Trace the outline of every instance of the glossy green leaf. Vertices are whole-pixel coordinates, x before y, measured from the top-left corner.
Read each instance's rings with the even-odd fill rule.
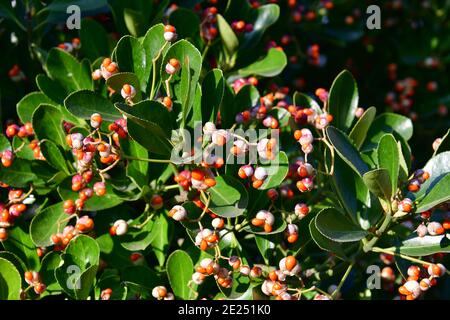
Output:
[[[79,235],[70,242],[61,258],[63,262],[55,271],[55,276],[59,284],[67,294],[76,299],[81,300],[87,299],[93,287],[99,263],[100,255],[100,250],[96,240],[84,235]]]
[[[248,194],[244,186],[235,178],[227,175],[216,177],[216,185],[208,190],[209,190],[211,197],[209,209],[219,216],[230,218],[239,216],[243,214],[248,204]]]
[[[413,125],[411,119],[407,117],[398,114],[390,113],[383,113],[376,117],[371,126],[367,134],[367,138],[361,150],[368,150],[376,148],[379,141],[382,136],[387,133],[396,133],[400,135],[406,142],[412,137],[413,131]]]
[[[288,158],[285,152],[280,151],[273,161],[272,160],[266,163],[260,165],[265,168],[268,175],[264,182],[259,189],[264,190],[274,188],[279,186],[283,182],[287,175],[289,170],[289,163]]]
[[[21,286],[21,277],[19,273],[13,264],[9,261],[3,258],[0,258],[0,300],[20,300]]]
[[[62,150],[53,142],[49,140],[42,140],[40,144],[40,148],[42,153],[46,160],[50,165],[56,169],[65,173],[69,176],[70,172],[63,154]]]
[[[356,149],[354,145],[350,142],[347,136],[341,131],[332,126],[328,126],[326,130],[327,135],[334,147],[337,152],[346,163],[361,176],[369,170],[367,165],[361,158],[359,153]]]
[[[151,247],[157,259],[160,266],[164,265],[170,242],[170,226],[167,216],[164,214],[160,214],[156,219],[153,226],[152,231],[154,237],[151,243]]]
[[[219,69],[213,69],[207,73],[202,83],[202,96],[201,100],[202,118],[204,122],[211,121],[215,123],[219,109],[221,103],[223,98],[225,87],[225,80],[223,76],[223,72]]]
[[[143,186],[148,184],[149,176],[149,163],[144,161],[134,160],[127,160],[128,162],[126,170],[127,176],[131,178],[138,186],[142,188]],[[131,157],[144,159],[148,157],[148,151],[142,146],[135,141],[129,139],[125,139],[121,141],[121,147],[124,154]]]
[[[396,192],[397,188],[399,173],[399,167],[400,163],[397,143],[393,135],[387,134],[382,137],[379,143],[377,151],[378,164],[379,168],[383,168],[387,170],[391,181],[391,188],[392,192]]]
[[[137,76],[133,73],[129,72],[119,72],[115,74],[114,74],[106,80],[106,84],[110,87],[117,92],[121,92],[123,85],[127,84],[133,86],[136,91],[136,96],[131,100],[135,103],[140,101],[142,97],[139,80]]]
[[[55,103],[62,105],[67,94],[67,90],[56,80],[53,80],[46,75],[42,74],[36,75],[36,83],[38,88],[50,99]]]
[[[131,251],[145,250],[150,244],[154,240],[155,235],[152,230],[154,224],[154,220],[147,220],[148,216],[148,212],[146,212],[129,224],[128,230],[126,234],[120,237],[120,242],[123,247],[128,250]]]
[[[52,235],[63,231],[63,228],[67,225],[68,221],[63,221],[67,216],[63,209],[63,203],[61,202],[46,208],[39,212],[34,217],[30,225],[30,235],[33,242],[37,247],[46,247],[52,245],[51,237]]]
[[[269,77],[273,77],[279,75],[283,71],[287,64],[287,60],[286,55],[283,51],[278,50],[274,48],[271,48],[263,59],[259,60],[244,68],[238,70],[238,74],[242,77],[245,77],[253,75],[256,76]]]
[[[357,149],[361,148],[365,140],[370,127],[375,118],[376,114],[376,107],[369,107],[364,113],[358,120],[350,132],[349,137],[353,142]]]
[[[17,104],[17,113],[22,123],[31,122],[33,113],[38,107],[41,104],[54,105],[54,102],[44,94],[41,92],[33,92],[24,96]]]
[[[393,191],[390,177],[388,169],[383,168],[375,169],[367,172],[363,175],[363,179],[366,185],[373,194],[382,199],[389,201],[393,195]]]
[[[430,174],[430,178],[423,183],[419,191],[415,193],[408,193],[407,196],[411,199],[419,199],[419,200],[432,190],[432,189],[440,180],[444,178],[446,174],[450,172],[450,151],[446,151],[438,154],[430,159],[424,167],[423,170]]]
[[[450,252],[450,238],[446,235],[432,236],[416,237],[403,241],[399,246],[392,248],[387,249],[407,255],[412,256],[426,256],[441,252],[446,253]]]
[[[435,184],[432,186],[423,199],[422,198],[417,206],[416,212],[420,213],[428,210],[442,203],[444,203],[450,200],[450,172],[449,172]]]
[[[88,64],[78,62],[72,55],[58,48],[52,48],[49,52],[46,63],[46,69],[50,78],[58,82],[69,92],[85,89],[89,90],[93,87],[90,68]]]
[[[7,241],[3,242],[5,249],[13,253],[19,257],[23,261],[24,261],[29,270],[38,270],[40,265],[39,258],[37,254],[36,249],[30,237],[28,230],[28,225],[21,221],[17,221],[13,227],[8,229],[8,237]]]
[[[221,35],[222,42],[227,54],[230,58],[235,54],[237,50],[239,45],[239,41],[236,35],[229,24],[228,23],[222,15],[218,14],[217,17],[217,23],[220,35]]]
[[[307,95],[296,91],[293,96],[293,103],[296,107],[307,108],[311,108],[319,114],[323,112],[321,108],[317,102],[314,99]]]
[[[86,90],[81,90],[71,94],[65,99],[64,103],[67,109],[74,115],[81,118],[85,119],[89,119],[93,113],[100,113],[104,121],[114,121],[120,118],[120,113],[115,109],[113,104],[110,101],[99,94],[92,91]]]
[[[47,287],[45,292],[54,291],[62,291],[61,287],[58,283],[55,277],[55,269],[59,267],[61,260],[60,254],[54,251],[49,251],[43,258],[41,263],[41,267],[39,271],[40,276],[42,281]]]
[[[27,187],[30,182],[35,182],[38,178],[34,172],[32,168],[32,162],[28,160],[20,159],[15,159],[10,167],[6,168],[2,166],[0,169],[0,181],[9,185],[21,188],[22,187]]]
[[[131,9],[132,8],[125,8],[123,11],[125,24],[127,28],[131,35],[137,37],[141,35],[145,32],[146,24],[145,18],[143,14],[143,12]]]
[[[280,9],[278,5],[271,3],[272,4],[263,5],[255,10],[250,10],[251,16],[249,17],[249,21],[252,21],[253,27],[253,31],[244,33],[242,48],[247,49],[254,47],[259,43],[265,31],[278,20],[280,13]]]
[[[447,133],[441,138],[441,142],[438,147],[435,151],[433,155],[434,156],[441,152],[450,151],[450,129],[448,129]]]
[[[49,105],[42,104],[35,110],[32,116],[32,124],[36,135],[40,140],[45,139],[51,140],[60,146],[66,146],[65,134],[63,129],[63,125],[62,123],[64,119],[63,113],[53,106]]]
[[[181,299],[187,300],[193,298],[193,291],[189,288],[188,283],[191,279],[194,266],[191,257],[184,251],[180,250],[176,250],[169,256],[167,260],[166,267],[167,274],[171,287],[176,298]]]
[[[1,134],[0,135],[0,152],[2,152],[8,150],[12,150],[11,145],[8,139],[5,135]]]
[[[162,81],[168,80],[169,76],[165,70],[165,67],[169,60],[173,58],[177,59],[180,63],[181,71],[179,71],[177,77],[181,77],[181,81],[175,81],[173,85],[175,92],[179,92],[180,96],[176,97],[182,104],[182,108],[185,119],[191,110],[194,100],[196,89],[196,84],[199,79],[202,66],[202,57],[198,49],[189,42],[185,40],[181,40],[173,44],[165,54],[163,60],[161,67],[161,77]]]
[[[358,106],[358,102],[359,98],[357,85],[355,80],[350,72],[344,69],[335,79],[330,89],[328,101],[328,106],[330,114],[332,114],[334,118],[333,123],[336,127],[346,132],[350,127],[355,117],[355,112]]]
[[[101,24],[92,19],[83,19],[81,22],[81,28],[79,32],[80,36],[80,40],[82,44],[81,50],[86,57],[92,61],[94,61],[100,57],[105,57],[109,56],[109,45],[107,33]]]
[[[200,27],[201,23],[198,15],[194,11],[181,7],[171,13],[169,17],[169,23],[175,27],[177,31],[178,39],[188,39],[195,44],[199,43],[200,39]]]
[[[261,235],[256,235],[255,237],[255,241],[259,251],[264,260],[266,264],[269,264],[270,259],[276,246],[276,245],[273,238],[269,236]]]
[[[336,242],[351,242],[358,241],[364,238],[368,233],[367,231],[363,230],[358,226],[354,224],[344,215],[340,212],[333,208],[325,208],[318,213],[315,219],[315,225],[318,231],[324,236]]]
[[[337,242],[333,241],[326,237],[321,234],[318,230],[315,223],[315,218],[310,221],[309,226],[309,230],[312,238],[316,244],[320,249],[325,250],[332,253],[338,257],[343,260],[344,260],[348,259],[342,247],[342,243]]]

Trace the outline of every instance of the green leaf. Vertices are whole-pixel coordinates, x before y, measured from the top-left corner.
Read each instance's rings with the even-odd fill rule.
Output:
[[[17,221],[13,227],[8,229],[8,237],[7,241],[3,242],[5,249],[15,254],[23,261],[24,261],[29,270],[38,270],[40,265],[39,258],[37,254],[36,249],[30,237],[28,230],[28,224],[26,224],[22,221]]]
[[[149,163],[145,161],[133,160],[128,160],[128,164],[126,170],[127,176],[131,178],[140,188],[148,184],[149,176]],[[127,156],[144,159],[148,158],[148,151],[142,146],[135,141],[129,139],[125,139],[121,141],[121,146],[123,153]]]
[[[20,275],[24,274],[24,272],[28,270],[28,269],[24,262],[15,254],[11,252],[7,251],[1,251],[0,254],[0,258],[6,259],[7,260],[12,263],[19,272]],[[24,279],[22,279],[22,286],[26,286],[27,285]]]
[[[193,298],[193,291],[189,288],[188,283],[191,279],[194,267],[192,260],[188,254],[184,251],[180,250],[176,250],[168,257],[166,265],[166,269],[169,281],[174,294],[176,298],[181,299],[188,300]]]
[[[172,127],[170,115],[167,109],[161,103],[154,101],[146,100],[139,102],[131,107],[125,104],[120,103],[116,103],[115,106],[122,114],[126,115],[129,120],[127,124],[129,133],[133,139],[152,152],[163,155],[171,155],[172,147],[169,141]]]
[[[0,300],[20,300],[21,286],[21,277],[18,271],[12,263],[4,258],[0,258]]]
[[[345,210],[352,217],[356,217],[357,209],[357,188],[355,180],[359,178],[359,175],[354,172],[340,157],[336,157],[334,164],[334,173],[332,177],[333,184],[334,190],[338,196],[342,206]]]
[[[408,193],[407,196],[411,199],[420,199],[425,196],[425,194],[429,193],[432,189],[440,180],[444,178],[446,174],[450,172],[450,151],[446,151],[438,154],[430,159],[424,167],[423,170],[430,174],[430,178],[423,183],[419,191],[415,193]]]
[[[145,266],[131,266],[123,269],[121,273],[121,278],[123,282],[127,286],[130,284],[135,284],[140,286],[140,287],[150,291],[156,286],[161,284],[161,277],[158,275],[151,269]]]
[[[39,140],[46,139],[50,140],[54,142],[60,146],[66,146],[65,134],[63,128],[62,122],[64,119],[63,113],[56,108],[50,105],[43,104],[38,107],[35,111],[32,116],[32,123],[34,131]]]
[[[58,283],[56,279],[54,270],[58,268],[62,261],[59,253],[54,251],[50,251],[50,252],[46,254],[42,260],[41,265],[39,272],[42,281],[47,287],[46,291],[62,291],[61,287]]]
[[[244,49],[249,49],[257,45],[261,39],[265,31],[278,20],[280,13],[280,7],[276,4],[268,4],[261,6],[255,10],[250,11],[251,15],[248,21],[252,21],[253,26],[253,30],[250,32],[245,32],[244,35],[242,47]]]
[[[223,76],[223,72],[219,69],[213,69],[207,73],[202,83],[202,97],[201,101],[202,117],[204,123],[210,121],[215,123],[219,109],[221,103],[223,98],[225,87],[225,81]]]
[[[264,261],[268,266],[271,256],[273,255],[273,251],[275,250],[276,245],[274,241],[273,237],[262,235],[255,235],[255,241],[259,251],[264,260]]]
[[[431,255],[437,253],[446,253],[450,252],[450,239],[447,233],[444,235],[436,236],[432,236],[416,237],[403,241],[400,245],[394,248],[390,248],[386,249],[392,251],[411,256],[426,256]]]
[[[209,190],[211,197],[209,209],[218,216],[230,218],[239,216],[243,214],[248,204],[248,194],[245,188],[238,180],[233,177],[225,175],[216,177],[216,185],[208,190]]]
[[[10,143],[8,139],[5,135],[1,134],[0,135],[0,152],[2,152],[6,150],[12,150],[11,144]]]
[[[315,223],[315,218],[310,221],[309,226],[310,233],[312,238],[318,247],[321,249],[332,253],[338,257],[343,260],[347,260],[347,257],[342,247],[342,243],[337,242],[333,241],[326,237],[321,234],[318,230]]]
[[[191,110],[194,100],[196,89],[196,84],[199,80],[202,64],[202,57],[198,49],[186,40],[180,40],[170,47],[168,51],[165,53],[161,67],[161,80],[164,81],[169,78],[169,74],[165,71],[165,67],[169,60],[173,58],[177,59],[180,63],[181,69],[181,81],[178,81],[173,84],[175,92],[179,92],[179,96],[176,97],[182,104],[183,115],[185,119]]]
[[[97,242],[93,239],[85,235],[79,235],[70,241],[62,256],[63,263],[55,271],[55,276],[59,284],[67,294],[76,299],[83,300],[87,299],[93,287],[99,263],[100,255],[100,250]]]
[[[274,48],[271,48],[266,56],[262,59],[253,63],[246,67],[239,70],[238,71],[239,76],[244,77],[255,75],[256,76],[269,77],[273,77],[279,75],[283,71],[287,64],[287,60],[286,56],[284,52]]]
[[[322,109],[321,108],[317,102],[309,96],[300,92],[296,91],[293,96],[293,102],[294,106],[298,107],[307,108],[312,108],[315,112],[319,114],[323,113]]]
[[[71,94],[65,99],[64,104],[69,111],[74,115],[81,118],[85,119],[89,119],[93,113],[100,113],[104,121],[114,121],[120,118],[120,113],[115,109],[113,104],[110,101],[99,94],[92,91],[86,90],[81,90]]]
[[[69,92],[85,89],[93,89],[93,85],[91,76],[90,63],[80,63],[70,54],[58,48],[52,48],[49,52],[46,63],[46,69],[50,78],[58,82]]]
[[[320,211],[317,215],[315,219],[315,225],[318,231],[324,236],[334,241],[339,242],[351,242],[358,241],[364,238],[368,233],[367,231],[363,230],[358,226],[354,224],[344,215],[340,212],[333,208],[325,208]]]
[[[42,140],[40,144],[41,151],[46,160],[52,167],[69,175],[70,173],[69,169],[65,160],[62,150],[53,142],[49,140]]]
[[[289,161],[287,156],[285,152],[280,151],[275,159],[271,160],[266,163],[260,165],[265,168],[268,175],[264,182],[258,190],[264,190],[278,187],[282,183],[286,177],[288,173],[289,169]]]
[[[0,166],[0,181],[7,184],[11,186],[18,187],[18,188],[27,187],[30,182],[36,182],[38,179],[32,168],[32,161],[21,159],[15,159],[10,167],[6,168]]]
[[[244,85],[239,91],[236,95],[234,99],[234,107],[233,111],[235,115],[238,113],[248,109],[251,107],[255,106],[259,101],[260,97],[260,95],[257,88],[252,85]]]
[[[106,84],[110,87],[117,92],[121,91],[124,84],[128,84],[134,87],[136,91],[135,97],[131,100],[136,103],[140,101],[142,97],[141,93],[139,80],[137,76],[133,73],[129,72],[117,72],[119,73],[114,74],[106,80]]]
[[[450,186],[450,172],[449,172],[428,190],[424,198],[420,200],[419,204],[417,205],[416,212],[420,213],[428,210],[442,203],[444,203],[450,200],[450,194],[449,190]]]
[[[164,266],[166,255],[168,251],[169,247],[170,225],[168,219],[165,214],[160,214],[155,221],[153,226],[152,231],[154,237],[151,243],[152,250],[156,256],[157,259],[160,267]]]
[[[148,217],[149,213],[146,212],[129,224],[129,228],[126,234],[120,237],[120,242],[122,246],[126,249],[130,251],[134,251],[145,250],[150,244],[154,240],[155,235],[152,230],[154,223],[152,219],[148,221],[140,228],[136,228],[133,226],[138,226],[144,223]]]
[[[83,19],[81,22],[81,28],[79,32],[82,45],[81,50],[86,57],[92,61],[94,61],[100,57],[107,57],[109,54],[109,45],[107,33],[101,24],[92,19]]]
[[[382,137],[379,143],[377,151],[378,163],[379,168],[383,168],[387,170],[391,181],[391,189],[394,194],[397,190],[397,188],[399,173],[399,155],[397,143],[393,135],[387,134]]]
[[[393,194],[393,191],[390,177],[388,169],[383,168],[375,169],[367,172],[363,175],[363,179],[366,185],[372,193],[378,197],[387,201],[391,201],[390,200]]]
[[[383,113],[375,118],[367,134],[367,138],[362,148],[363,151],[374,149],[377,145],[382,136],[387,133],[392,133],[396,132],[398,134],[407,141],[412,137],[413,131],[413,125],[411,120],[407,117],[398,114],[390,113]]]
[[[50,99],[56,104],[63,105],[64,100],[67,95],[66,89],[58,82],[51,79],[45,74],[38,74],[36,77],[36,84],[39,89]]]
[[[64,221],[67,215],[64,211],[63,206],[63,202],[60,202],[44,209],[36,214],[33,218],[30,225],[30,235],[33,242],[37,247],[46,247],[52,245],[51,236],[59,232],[62,232],[63,228],[67,225],[68,221]]]
[[[228,23],[222,15],[218,14],[217,15],[217,23],[219,31],[221,36],[222,42],[227,54],[230,59],[235,54],[237,50],[239,45],[239,41],[236,35],[229,24]]]
[[[346,70],[344,70],[336,77],[330,89],[328,101],[328,106],[330,114],[332,114],[334,118],[333,122],[337,128],[346,131],[349,129],[355,116],[355,112],[358,106],[358,101],[359,99],[357,85],[355,80],[350,72]]]
[[[349,137],[353,142],[359,150],[363,144],[372,123],[375,118],[376,114],[376,107],[369,107],[364,113],[358,120],[357,122],[350,132]]]
[[[114,193],[112,185],[108,182],[106,185],[106,195],[99,197],[94,194],[92,197],[85,201],[83,211],[94,211],[103,210],[107,209],[112,208],[122,203],[123,201],[119,196]],[[67,176],[60,184],[57,189],[60,196],[63,200],[68,200],[70,199],[75,201],[78,197],[78,192],[72,191],[71,187],[72,183],[71,182],[72,178]]]
[[[17,113],[22,123],[31,122],[33,112],[37,109],[40,104],[54,105],[54,102],[44,94],[41,92],[33,92],[24,96],[17,104]]]
[[[359,153],[349,140],[347,136],[341,131],[332,126],[328,126],[326,130],[329,139],[337,152],[346,163],[361,176],[368,171],[368,167],[366,163],[362,160]]]
[[[125,24],[127,28],[131,35],[137,37],[141,35],[145,32],[146,27],[146,23],[145,18],[142,12],[128,8],[125,8],[123,11]]]
[[[178,38],[183,39],[188,39],[197,44],[199,43],[200,39],[200,27],[201,23],[198,15],[194,11],[181,7],[178,8],[169,15],[169,23],[175,27],[177,31]]]

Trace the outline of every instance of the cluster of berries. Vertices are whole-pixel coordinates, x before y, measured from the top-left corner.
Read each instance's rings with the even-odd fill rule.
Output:
[[[201,35],[201,37],[208,42],[208,43],[212,41],[217,37],[218,33],[217,22],[217,18],[216,16],[218,11],[216,7],[209,7],[204,9],[201,16],[202,16],[201,31],[200,29]]]
[[[296,165],[298,165],[297,170],[297,176],[299,180],[297,181],[296,186],[299,191],[303,193],[304,192],[308,192],[312,190],[314,186],[314,179],[316,172],[316,171],[312,165],[308,163],[301,160],[297,160]]]
[[[300,265],[294,256],[288,256],[280,260],[279,265],[279,269],[271,271],[268,275],[267,279],[263,283],[261,287],[263,293],[269,296],[274,296],[276,300],[292,300],[293,296],[287,292],[288,288],[286,281],[287,276],[295,276],[299,274],[301,270]]]
[[[34,135],[34,131],[31,123],[28,122],[20,126],[16,124],[11,124],[7,126],[5,133],[7,137],[11,139],[17,136],[18,138],[23,139],[30,136]],[[15,154],[11,149],[6,149],[0,152],[0,157],[2,166],[6,167],[10,167],[13,163]],[[43,159],[41,152],[40,154],[40,149],[38,145],[37,140],[33,140],[29,145],[34,152],[34,156],[38,159]],[[21,147],[16,150],[17,153]]]
[[[43,293],[46,289],[46,285],[41,281],[40,275],[38,272],[34,271],[25,271],[24,276],[26,283],[30,285],[30,287],[33,287],[35,293],[39,295]]]
[[[247,33],[252,32],[254,28],[253,24],[244,22],[246,21],[240,20],[238,21],[233,21],[231,24],[232,29],[238,34]]]
[[[27,207],[35,202],[35,198],[31,191],[25,194],[22,189],[9,189],[8,194],[8,201],[6,204],[0,202],[0,242],[7,240],[8,236],[7,229],[13,225],[15,219],[19,217],[26,211]]]
[[[160,300],[174,300],[175,298],[173,294],[173,293],[168,292],[166,288],[163,286],[157,286],[152,289],[152,295],[155,299]]]
[[[208,249],[215,247],[218,243],[220,238],[218,233],[207,228],[202,228],[197,234],[195,238],[195,245],[197,245],[202,251],[206,251]]]
[[[74,38],[70,41],[72,42],[64,42],[58,45],[58,49],[59,48],[69,53],[71,53],[81,48],[81,42],[79,38]]]
[[[94,222],[89,216],[85,215],[81,217],[77,217],[77,221],[75,226],[69,225],[64,227],[63,231],[55,234],[51,235],[51,240],[54,246],[54,251],[60,251],[65,249],[72,239],[73,239],[78,235],[84,233],[89,233],[94,228]]]
[[[401,295],[401,299],[411,300],[415,300],[419,297],[432,286],[436,285],[437,281],[436,279],[440,277],[445,274],[446,270],[445,266],[439,263],[435,264],[426,265],[423,269],[418,266],[413,265],[409,267],[407,272],[408,276],[407,280],[400,286],[398,290]]]
[[[413,78],[409,77],[404,79],[395,81],[395,91],[388,92],[385,98],[385,103],[391,107],[394,111],[403,113],[404,114],[409,114],[411,109],[413,105],[413,98],[416,92],[416,89],[419,84],[417,80]],[[390,77],[392,74],[395,71],[390,71]],[[394,68],[390,65],[387,67],[392,69]]]
[[[229,258],[221,257],[224,259],[228,260],[228,264],[232,269],[231,271],[226,268],[220,266],[218,262],[209,258],[206,258],[200,261],[200,264],[196,267],[195,271],[192,276],[192,282],[199,285],[203,283],[207,277],[213,275],[216,281],[221,287],[228,288],[232,287],[233,281],[233,272],[239,272],[243,276],[249,277],[253,279],[260,278],[262,274],[262,270],[259,266],[254,266],[251,268],[247,265],[243,265],[241,259],[236,256],[232,256]]]
[[[430,175],[429,173],[421,169],[420,169],[416,171],[415,170],[413,179],[411,179],[408,183],[408,191],[413,192],[418,192],[420,189],[421,184],[422,184],[427,180],[429,179]]]
[[[96,81],[103,77],[106,80],[119,71],[119,69],[117,63],[112,61],[110,58],[105,58],[102,62],[100,69],[95,69],[92,73],[92,78],[95,82]]]
[[[205,190],[216,185],[216,181],[214,175],[210,169],[197,168],[190,171],[188,170],[184,170],[174,177],[175,182],[179,184],[186,191],[190,189],[190,188],[198,190]]]
[[[253,188],[258,189],[261,187],[268,176],[267,170],[263,167],[259,166],[254,169],[252,165],[244,165],[239,168],[238,174],[240,178],[245,179],[251,178]]]

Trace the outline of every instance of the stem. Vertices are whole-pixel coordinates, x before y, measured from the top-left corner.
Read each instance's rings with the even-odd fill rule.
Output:
[[[333,300],[335,299],[337,295],[340,291],[342,287],[345,282],[345,281],[349,275],[353,267],[354,263],[352,262],[347,269],[338,286],[334,292],[333,292],[331,296]]]
[[[386,216],[382,224],[378,230],[376,232],[377,236],[376,236],[366,243],[363,248],[364,252],[368,252],[372,250],[373,247],[379,239],[384,232],[386,231],[390,224],[392,219],[392,215],[390,211],[388,212],[387,212]]]
[[[322,141],[327,145],[327,146],[330,150],[331,154],[331,166],[329,171],[329,175],[333,175],[334,171],[335,154],[333,146],[329,143],[325,137],[325,135]]]
[[[202,54],[202,60],[203,62],[209,50],[210,46],[210,42],[209,41],[205,48]]]

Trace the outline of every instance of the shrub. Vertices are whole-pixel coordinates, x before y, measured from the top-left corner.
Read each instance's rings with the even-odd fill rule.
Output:
[[[446,253],[450,250],[448,205],[450,198],[450,154],[448,133],[429,145],[420,146],[416,152],[427,150],[433,155],[420,169],[411,165],[413,124],[409,116],[362,107],[357,83],[349,70],[340,71],[329,88],[315,88],[313,96],[274,83],[273,78],[289,81],[289,75],[276,78],[288,65],[286,50],[273,44],[264,50],[263,40],[280,15],[279,5],[268,4],[252,7],[244,1],[228,1],[228,5],[196,7],[196,12],[183,7],[165,10],[168,2],[137,1],[140,5],[122,10],[118,2],[111,1],[118,33],[129,33],[113,43],[101,24],[92,19],[83,19],[79,37],[50,50],[33,47],[45,73],[39,73],[35,80],[38,89],[22,97],[17,104],[17,121],[8,123],[0,139],[1,168],[0,239],[4,248],[0,255],[0,299],[41,299],[51,295],[73,299],[196,299],[200,298],[255,299],[320,299],[397,297],[410,300],[439,294],[438,288],[428,289],[441,284],[440,277],[445,275]],[[2,15],[21,25],[7,5],[1,5]],[[366,281],[368,271],[381,266],[379,280]],[[57,14],[57,0],[47,7],[48,20]],[[17,66],[12,80],[25,80]],[[352,288],[342,289],[351,280]]]

